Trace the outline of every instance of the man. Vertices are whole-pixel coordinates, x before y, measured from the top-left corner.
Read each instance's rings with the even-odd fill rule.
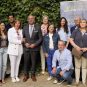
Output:
[[[9,22],[6,26],[7,31],[14,26],[14,24],[15,18],[13,14],[9,14],[8,19]]]
[[[71,84],[72,82],[72,77],[71,77],[73,70],[72,57],[71,53],[65,46],[65,42],[63,41],[59,41],[58,44],[58,50],[55,51],[53,58],[52,64],[53,70],[52,71],[52,75],[56,75],[54,76],[58,77],[58,79],[62,78],[67,81],[68,84]],[[58,67],[56,64],[58,61]],[[57,66],[57,67],[56,68],[56,66]]]
[[[72,28],[71,26],[71,35],[74,30],[79,28],[79,24],[81,19],[78,15],[77,18],[76,16],[74,20],[75,24]]]
[[[23,38],[25,38],[24,51],[24,77],[23,82],[26,82],[28,80],[29,76],[29,63],[31,59],[31,77],[33,81],[36,81],[35,70],[36,66],[35,62],[36,64],[36,58],[38,55],[37,56],[38,52],[39,50],[40,52],[40,45],[42,41],[42,35],[41,31],[40,26],[39,27],[36,23],[35,25],[35,16],[31,15],[29,15],[28,18],[28,23],[23,29]]]

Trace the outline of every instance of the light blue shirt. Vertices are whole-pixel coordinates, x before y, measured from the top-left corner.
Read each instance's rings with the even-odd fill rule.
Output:
[[[63,28],[62,28],[58,31],[59,37],[60,35],[60,40],[62,40],[67,42],[69,37],[71,36],[70,29],[69,27],[68,29],[68,33],[65,32]]]
[[[57,68],[61,68],[63,70],[68,70],[73,69],[72,58],[71,52],[67,49],[66,48],[61,52],[58,50],[55,51],[52,62],[52,67],[56,67],[56,64],[58,60],[58,64]]]

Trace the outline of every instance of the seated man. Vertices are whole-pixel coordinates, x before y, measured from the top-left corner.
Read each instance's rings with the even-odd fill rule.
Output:
[[[71,53],[65,46],[65,42],[63,41],[59,41],[58,44],[58,50],[55,51],[53,58],[52,65],[53,69],[52,72],[52,76],[54,76],[58,77],[59,80],[59,77],[64,79],[65,80],[66,80],[69,85],[72,83],[72,77],[71,76],[73,72],[72,56]],[[56,65],[57,63],[58,61],[58,65]]]

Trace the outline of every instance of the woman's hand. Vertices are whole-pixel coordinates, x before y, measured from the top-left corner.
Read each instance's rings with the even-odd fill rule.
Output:
[[[78,45],[77,47],[75,47],[77,51],[82,51],[82,47],[81,49]]]
[[[87,48],[82,48],[82,51],[85,52],[87,51]]]
[[[45,53],[45,57],[47,58],[48,57],[48,53]]]
[[[29,43],[25,43],[26,48],[29,48],[30,44]]]

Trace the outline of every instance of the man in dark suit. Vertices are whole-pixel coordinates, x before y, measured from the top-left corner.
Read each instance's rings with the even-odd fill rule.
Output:
[[[79,24],[81,19],[79,16],[77,16],[74,21],[75,23],[76,24],[72,27],[71,27],[70,31],[71,29],[71,35],[74,30],[79,28]]]
[[[36,63],[36,58],[38,55],[37,56],[39,49],[40,51],[40,45],[42,41],[42,35],[41,30],[39,25],[35,24],[35,16],[31,15],[30,15],[28,17],[28,23],[23,29],[23,38],[25,39],[24,48],[24,77],[23,82],[26,82],[28,80],[29,76],[29,62],[31,59],[31,79],[34,81],[36,81],[35,71]]]

